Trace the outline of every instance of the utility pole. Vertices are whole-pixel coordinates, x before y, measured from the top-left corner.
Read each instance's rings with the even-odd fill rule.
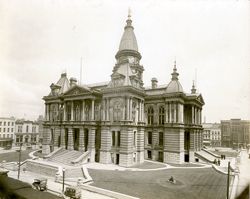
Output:
[[[228,168],[227,181],[227,199],[229,199],[229,191],[230,177],[230,160],[228,163]]]
[[[19,152],[19,156],[18,169],[18,180],[20,176],[20,172],[21,160],[21,153],[22,143],[20,143],[20,149],[16,151]]]

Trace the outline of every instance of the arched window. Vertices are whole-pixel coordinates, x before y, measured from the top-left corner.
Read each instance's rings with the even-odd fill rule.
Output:
[[[80,121],[80,105],[78,102],[75,107],[75,119],[76,121]]]
[[[159,107],[159,124],[162,125],[164,124],[165,116],[165,110],[163,106]]]
[[[151,125],[154,123],[154,111],[153,107],[150,106],[148,109],[148,124]]]

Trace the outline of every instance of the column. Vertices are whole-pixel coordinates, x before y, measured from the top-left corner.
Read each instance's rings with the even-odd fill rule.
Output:
[[[109,116],[110,112],[110,100],[111,99],[107,98],[107,118],[106,118],[109,122],[110,118],[110,114]]]
[[[176,103],[174,101],[173,105],[174,109],[174,117],[173,118],[175,124],[176,122],[176,111],[177,113],[176,108]]]
[[[73,150],[73,129],[72,128],[68,128],[68,148],[69,150]]]
[[[85,152],[83,151],[85,151],[84,140],[84,129],[82,126],[79,130],[79,151]]]
[[[130,98],[130,114],[129,112],[130,118],[129,116],[130,120],[132,120],[132,101],[133,103],[132,98]]]
[[[61,147],[65,148],[65,129],[61,127],[61,138],[60,136],[61,142]]]
[[[88,145],[88,149],[90,153],[90,162],[95,162],[95,134],[96,128],[94,127],[92,127],[89,132],[89,136],[88,140],[89,144]]]
[[[144,111],[145,104],[143,99],[142,104],[142,121],[145,122],[145,109]]]
[[[138,122],[141,122],[141,100],[139,100],[139,104],[138,115]]]
[[[45,104],[45,121],[47,121],[47,104]]]
[[[74,104],[72,100],[71,103],[71,121],[75,120],[73,119],[74,117],[73,118],[74,110],[73,112],[74,106]]]
[[[172,102],[169,102],[169,121],[171,124],[172,120],[172,107],[171,106]]]
[[[129,98],[127,96],[126,101],[126,105],[127,103],[126,108],[126,120],[129,120]]]
[[[92,100],[91,113],[91,119],[93,122],[95,118],[94,117],[94,113],[95,111],[94,110],[95,106],[95,102],[93,98]]]
[[[169,120],[168,115],[168,110],[169,112],[168,105],[168,101],[165,105],[165,122],[168,123],[168,118]]]
[[[179,113],[179,103],[177,101],[176,106],[176,123],[179,123],[180,122]]]
[[[202,124],[202,109],[200,109],[200,124]]]
[[[102,102],[102,119],[104,122],[105,118],[105,108],[106,110],[105,105],[105,99],[103,99]]]
[[[82,103],[82,116],[81,114],[82,118],[82,121],[85,121],[85,100],[83,100]]]
[[[63,121],[66,121],[67,119],[67,114],[66,110],[67,106],[66,102],[64,102],[64,106],[63,115]]]
[[[194,106],[192,104],[192,116],[191,123],[194,124]]]

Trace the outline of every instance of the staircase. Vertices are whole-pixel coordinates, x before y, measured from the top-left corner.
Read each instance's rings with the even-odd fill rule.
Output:
[[[195,156],[200,159],[206,162],[213,163],[215,159],[218,159],[209,153],[203,150],[202,150],[200,151],[195,152]]]
[[[59,152],[51,156],[48,160],[53,162],[60,163],[67,165],[72,165],[72,161],[73,161],[80,157],[83,153],[83,152],[72,150],[61,149]]]

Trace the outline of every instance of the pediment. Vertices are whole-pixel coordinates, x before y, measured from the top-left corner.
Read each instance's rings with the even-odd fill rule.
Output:
[[[205,104],[204,100],[201,94],[198,96],[197,95],[197,100],[203,104]]]
[[[64,95],[75,95],[86,94],[90,94],[92,93],[90,88],[76,85],[77,86],[75,86],[71,88],[66,92],[65,91]]]

